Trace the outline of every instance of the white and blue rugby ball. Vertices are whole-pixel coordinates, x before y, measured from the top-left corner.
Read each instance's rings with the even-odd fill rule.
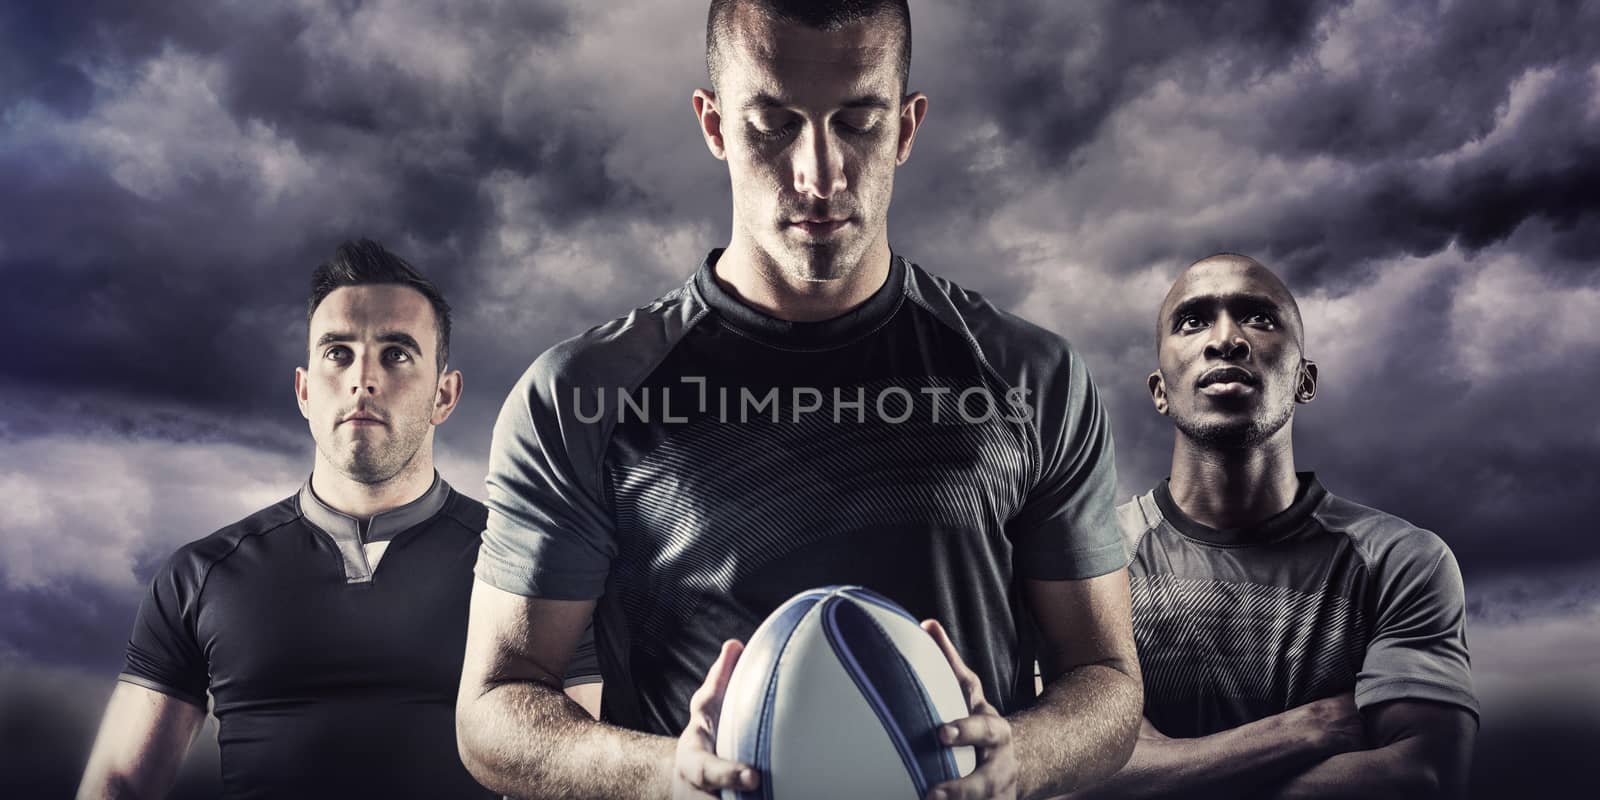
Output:
[[[753,633],[732,674],[717,723],[716,752],[719,757],[751,765],[761,774],[760,788],[752,792],[723,791],[723,800],[813,800],[817,798],[921,799],[934,785],[969,774],[976,764],[972,747],[946,747],[937,740],[938,726],[969,715],[955,674],[934,640],[911,615],[890,600],[859,586],[817,588],[795,596],[776,609]]]

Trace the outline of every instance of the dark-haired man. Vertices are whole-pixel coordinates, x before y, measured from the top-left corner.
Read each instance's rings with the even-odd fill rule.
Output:
[[[163,796],[205,714],[209,691],[219,723],[223,794],[229,797],[404,796],[489,797],[464,769],[455,750],[452,711],[460,669],[470,585],[486,509],[448,486],[433,469],[433,430],[450,416],[462,394],[462,373],[447,368],[451,310],[434,285],[381,245],[366,240],[345,244],[313,274],[308,310],[309,363],[295,370],[295,395],[317,446],[313,472],[297,494],[178,550],[153,578],[134,625],[120,682],[113,694],[80,787],[80,798]]]
[[[713,756],[713,727],[740,644],[772,610],[795,592],[827,584],[865,584],[924,618],[963,681],[972,713],[941,732],[945,741],[978,747],[978,770],[959,780],[911,771],[906,793],[951,798],[1028,795],[1089,785],[1123,763],[1136,731],[1140,690],[1128,616],[1125,551],[1115,526],[1110,428],[1083,362],[1060,337],[1002,311],[891,252],[885,225],[895,169],[909,157],[928,98],[906,91],[911,32],[905,2],[718,1],[709,14],[707,57],[713,89],[694,92],[693,106],[709,151],[728,165],[733,201],[732,242],[710,254],[681,289],[541,354],[509,397],[497,426],[489,473],[489,520],[477,571],[458,719],[464,760],[484,784],[513,795],[610,798],[713,795],[721,788],[753,789],[760,780],[755,768]],[[592,613],[605,686],[602,725],[564,701],[558,688],[568,655]],[[1034,656],[1045,662],[1046,691],[1035,698]]]
[[[1147,379],[1155,406],[1176,428],[1170,479],[1118,510],[1130,545],[1135,630],[1145,679],[1146,721],[1133,758],[1119,774],[1085,797],[1456,797],[1464,792],[1478,709],[1470,681],[1461,577],[1449,549],[1437,536],[1398,518],[1331,495],[1312,472],[1296,473],[1291,432],[1294,408],[1316,397],[1319,370],[1304,354],[1303,324],[1295,299],[1276,275],[1250,258],[1222,253],[1187,267],[1163,301],[1158,320],[1158,369]]]

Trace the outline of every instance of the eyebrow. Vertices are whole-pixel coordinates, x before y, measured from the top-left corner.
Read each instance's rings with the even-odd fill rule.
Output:
[[[859,109],[863,108],[888,111],[893,108],[891,102],[885,97],[870,94],[855,97],[845,101],[839,107],[843,109]],[[772,94],[764,92],[759,92],[743,104],[743,110],[764,110],[782,108],[787,108],[788,104]]]
[[[1188,314],[1219,307],[1241,304],[1258,308],[1268,309],[1281,316],[1285,314],[1285,306],[1270,295],[1240,292],[1235,293],[1204,295],[1188,298],[1174,306],[1167,316],[1167,321],[1175,321],[1181,319]]]
[[[377,342],[398,344],[419,354],[423,352],[417,340],[407,333],[395,331],[380,333],[376,338]],[[320,347],[330,344],[357,341],[358,337],[352,333],[344,332],[327,332],[317,339],[316,347]]]

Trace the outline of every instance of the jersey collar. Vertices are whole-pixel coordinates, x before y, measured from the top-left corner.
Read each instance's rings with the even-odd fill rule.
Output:
[[[366,543],[390,540],[400,533],[430,519],[442,509],[448,497],[451,488],[435,471],[432,484],[419,498],[405,505],[363,519],[346,514],[330,507],[315,494],[309,476],[297,497],[300,513],[310,524],[326,533],[335,542],[344,560],[347,580],[356,581],[370,577],[367,559],[362,546]]]
[[[749,306],[723,289],[715,277],[715,264],[724,252],[722,247],[710,251],[690,282],[694,292],[732,328],[758,341],[783,349],[822,350],[850,344],[884,324],[896,311],[904,298],[907,270],[900,255],[891,253],[890,273],[884,283],[864,302],[842,315],[828,320],[805,322],[777,319]]]
[[[1299,483],[1295,499],[1288,508],[1257,524],[1245,527],[1218,529],[1199,523],[1183,513],[1171,496],[1168,478],[1160,482],[1153,491],[1153,499],[1163,518],[1183,536],[1211,544],[1225,546],[1242,546],[1264,544],[1284,538],[1297,531],[1327,495],[1313,471],[1296,473]]]

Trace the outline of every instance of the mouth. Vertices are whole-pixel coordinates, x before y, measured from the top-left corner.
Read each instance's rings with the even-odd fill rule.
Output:
[[[380,416],[366,411],[359,411],[340,420],[341,425],[349,424],[356,427],[383,426],[387,424]]]
[[[1259,383],[1258,378],[1248,370],[1235,366],[1225,366],[1209,370],[1202,374],[1196,384],[1197,389],[1203,394],[1209,396],[1236,396],[1254,392]]]
[[[787,221],[786,226],[799,231],[811,238],[824,238],[834,234],[851,224],[852,220],[848,217],[840,218],[818,217]]]

